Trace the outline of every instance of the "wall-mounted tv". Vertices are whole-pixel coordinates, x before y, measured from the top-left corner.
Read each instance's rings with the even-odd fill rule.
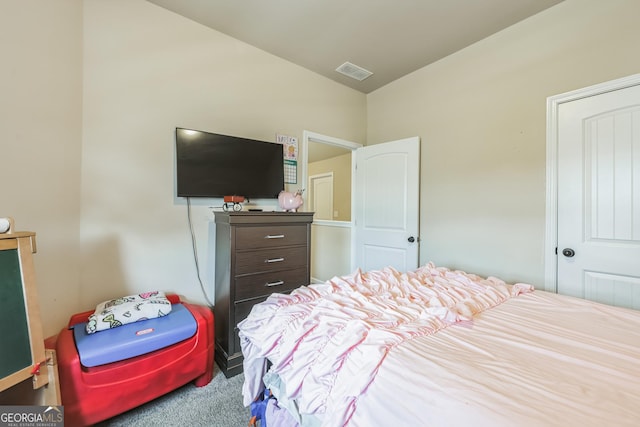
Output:
[[[175,138],[176,142],[176,155],[177,197],[220,197],[234,195],[243,196],[247,198],[277,198],[279,193],[284,187],[283,144],[279,144],[182,128],[176,128]]]

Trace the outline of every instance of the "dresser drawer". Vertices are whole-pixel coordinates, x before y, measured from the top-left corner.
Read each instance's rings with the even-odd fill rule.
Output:
[[[255,273],[262,273],[290,269],[307,265],[308,255],[306,246],[296,246],[298,247],[275,248],[246,251],[238,251],[236,254],[236,262],[234,274],[236,276]]]
[[[309,284],[309,276],[306,266],[291,270],[287,270],[258,274],[242,276],[236,279],[236,287],[235,300],[239,301],[270,294],[275,292],[282,293],[292,290],[301,286]]]
[[[246,318],[249,314],[251,310],[254,305],[264,301],[267,299],[267,295],[263,297],[254,299],[244,302],[237,302],[234,304],[235,308],[235,319],[234,326],[237,327],[237,324]]]
[[[264,297],[255,299],[244,302],[236,303],[234,304],[234,308],[235,314],[233,317],[234,320],[233,325],[233,348],[232,352],[240,352],[241,348],[237,324],[246,318],[249,314],[251,310],[254,305],[259,303],[265,301],[267,297]]]
[[[298,245],[306,245],[307,241],[307,225],[282,225],[270,226],[238,227],[236,230],[236,238],[235,236],[236,249],[267,248],[279,246]]]

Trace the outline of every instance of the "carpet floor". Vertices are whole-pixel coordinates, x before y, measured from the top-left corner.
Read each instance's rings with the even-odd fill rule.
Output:
[[[244,379],[244,375],[240,374],[228,379],[224,375],[215,364],[214,378],[209,384],[203,387],[197,387],[191,383],[146,404],[98,424],[99,427],[157,427],[174,426],[213,427],[247,427],[250,417],[249,409],[244,407],[242,403],[242,386]]]

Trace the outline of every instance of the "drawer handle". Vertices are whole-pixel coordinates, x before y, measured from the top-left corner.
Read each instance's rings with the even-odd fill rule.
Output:
[[[285,237],[285,235],[284,234],[281,234],[277,235],[268,235],[264,237],[267,239],[281,239]]]
[[[269,282],[265,283],[265,286],[270,287],[283,285],[285,282],[281,280],[273,282]]]
[[[281,257],[282,258],[276,258],[268,259],[264,262],[270,263],[281,262],[285,260],[285,259]]]

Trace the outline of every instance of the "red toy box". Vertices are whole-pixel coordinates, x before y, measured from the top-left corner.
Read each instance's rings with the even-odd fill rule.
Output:
[[[72,326],[85,321],[94,311],[89,311],[72,316],[69,322],[69,328],[61,331],[57,336],[47,340],[47,348],[56,348],[62,403],[64,407],[65,426],[85,426],[94,424],[107,419],[150,401],[193,381],[198,388],[207,384],[213,379],[214,343],[214,321],[212,312],[208,307],[180,302],[176,295],[167,295],[172,304],[183,304],[193,316],[197,323],[196,333],[192,337],[158,350],[123,360],[89,368],[82,365],[76,348]]]

